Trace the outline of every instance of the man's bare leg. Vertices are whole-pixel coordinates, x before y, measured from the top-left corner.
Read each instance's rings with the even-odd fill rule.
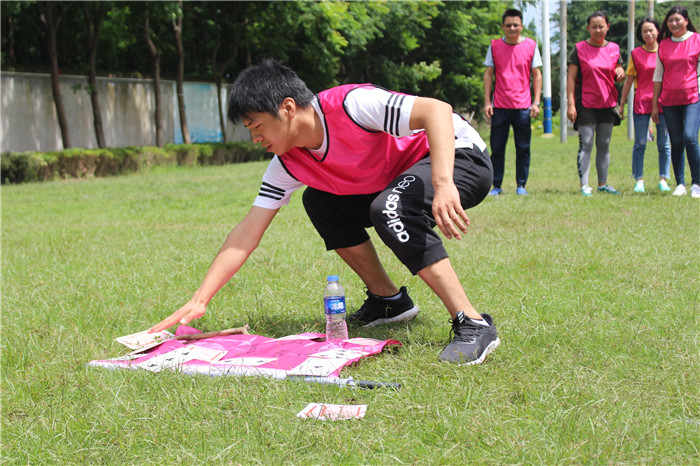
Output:
[[[338,254],[362,280],[370,293],[376,296],[386,297],[396,295],[400,291],[389,277],[380,261],[376,251],[371,240],[368,240],[360,245],[335,250]]]
[[[437,295],[442,300],[453,320],[459,311],[464,312],[465,316],[474,319],[481,319],[481,316],[473,307],[467,297],[463,287],[456,274],[448,258],[444,258],[433,263],[419,271],[418,275]]]

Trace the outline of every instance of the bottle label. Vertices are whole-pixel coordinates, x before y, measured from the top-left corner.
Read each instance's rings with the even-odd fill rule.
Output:
[[[325,314],[329,315],[330,314],[343,314],[346,312],[345,297],[343,296],[336,296],[332,297],[324,297],[324,304]]]

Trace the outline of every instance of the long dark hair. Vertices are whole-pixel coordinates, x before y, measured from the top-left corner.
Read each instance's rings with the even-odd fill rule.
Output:
[[[672,35],[667,25],[669,17],[674,14],[678,14],[684,17],[688,21],[687,30],[694,32],[698,32],[690,19],[688,15],[688,10],[684,7],[680,5],[676,5],[669,10],[665,17],[661,26],[661,32],[659,40],[671,37]]]

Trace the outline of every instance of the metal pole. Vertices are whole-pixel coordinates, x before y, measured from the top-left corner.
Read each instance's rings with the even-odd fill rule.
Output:
[[[631,59],[631,51],[633,50],[635,43],[635,24],[634,26],[635,18],[634,19],[635,11],[635,0],[628,0],[628,35],[627,39],[628,51],[628,64]],[[628,140],[633,140],[634,136],[633,109],[634,101],[634,86],[629,90],[627,106],[628,111],[627,122],[627,136]]]
[[[567,140],[568,122],[566,114],[567,110],[567,97],[566,93],[567,83],[567,34],[567,4],[566,0],[560,0],[560,88],[560,142],[565,143]]]
[[[543,110],[544,108],[543,123],[544,133],[547,137],[552,135],[552,130],[551,75],[551,61],[550,42],[549,21],[548,0],[542,1],[542,20],[543,26],[542,31],[543,39],[542,41],[543,45],[542,49],[543,67],[542,71],[543,77]]]

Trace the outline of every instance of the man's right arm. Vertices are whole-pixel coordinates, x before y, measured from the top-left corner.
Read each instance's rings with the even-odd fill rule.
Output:
[[[484,73],[484,113],[487,118],[491,118],[493,114],[493,108],[491,100],[491,95],[493,87],[494,68],[490,66],[486,66]]]
[[[231,279],[257,247],[264,233],[279,210],[253,206],[244,219],[233,228],[211,265],[202,283],[190,301],[167,318],[150,328],[149,333],[157,332],[168,328],[176,324],[187,324],[191,321],[204,315],[207,305],[213,296]]]

